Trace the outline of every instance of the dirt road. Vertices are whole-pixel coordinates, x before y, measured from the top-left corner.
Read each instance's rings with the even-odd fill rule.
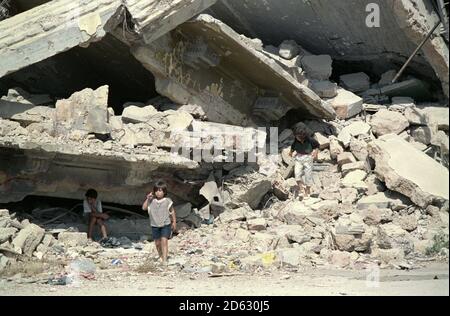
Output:
[[[54,286],[43,284],[18,284],[14,281],[0,279],[0,296],[19,295],[96,295],[107,296],[111,295],[132,296],[174,295],[191,296],[294,296],[325,295],[449,295],[449,268],[447,263],[434,263],[424,268],[410,271],[394,270],[381,270],[378,278],[379,282],[367,280],[368,275],[367,271],[349,271],[316,269],[293,273],[274,272],[253,276],[245,275],[241,276],[211,277],[204,275],[195,275],[183,274],[162,276],[147,274],[138,274],[124,272],[111,274],[106,271],[99,272],[96,280],[82,280],[79,285]]]

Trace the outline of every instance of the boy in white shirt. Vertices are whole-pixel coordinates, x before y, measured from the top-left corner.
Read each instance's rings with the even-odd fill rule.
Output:
[[[102,234],[103,239],[107,238],[107,234],[106,227],[104,221],[110,217],[108,215],[103,213],[101,201],[97,199],[98,195],[97,191],[93,189],[89,189],[85,195],[85,200],[83,201],[84,215],[85,218],[88,222],[88,238],[92,240],[92,235],[95,224],[96,225],[100,226]]]

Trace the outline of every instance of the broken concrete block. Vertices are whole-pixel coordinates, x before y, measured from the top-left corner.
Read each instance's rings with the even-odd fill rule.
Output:
[[[370,247],[372,240],[369,234],[357,234],[360,236],[355,236],[351,234],[337,234],[333,236],[337,249],[341,251],[352,252],[354,251],[359,252],[366,252]]]
[[[376,165],[375,172],[380,179],[384,181],[389,189],[399,192],[407,196],[416,204],[424,208],[435,202],[441,201],[442,202],[449,199],[448,169],[441,165],[433,159],[424,153],[417,150],[413,146],[396,135],[391,134],[383,136],[369,144],[369,154],[375,161]]]
[[[284,221],[289,225],[301,225],[305,223],[307,217],[314,214],[312,210],[308,207],[306,207],[302,202],[294,201],[296,202],[291,202],[284,208],[282,212],[279,213],[279,219]]]
[[[265,219],[263,218],[255,218],[257,219],[252,219],[247,221],[247,224],[248,230],[253,231],[261,231],[266,229],[267,224]]]
[[[227,223],[235,221],[243,221],[246,219],[247,215],[252,210],[247,206],[245,206],[240,208],[227,210],[225,212],[221,213],[219,217],[221,222]]]
[[[427,117],[426,112],[416,107],[409,107],[405,109],[404,115],[411,125],[427,125]]]
[[[356,162],[356,160],[352,153],[346,152],[345,152],[338,155],[337,160],[338,165],[342,167],[343,165],[347,164],[351,164]]]
[[[279,56],[285,59],[290,60],[292,59],[299,54],[299,49],[298,45],[295,41],[291,40],[284,40],[279,47],[279,51],[278,52]]]
[[[338,88],[337,84],[328,80],[320,81],[314,80],[310,82],[310,86],[313,91],[322,98],[332,98],[336,97]]]
[[[432,138],[431,140],[431,144],[440,148],[441,154],[449,154],[449,136],[442,131],[438,131]]]
[[[418,223],[418,221],[415,215],[413,214],[409,215],[402,216],[396,221],[393,222],[396,224],[397,224],[403,229],[409,232],[411,232],[417,229]]]
[[[158,113],[158,111],[151,105],[150,105],[143,107],[139,107],[132,105],[134,106],[129,106],[124,109],[122,115],[122,121],[126,123],[145,123],[149,121],[154,115]]]
[[[328,55],[308,55],[301,58],[301,63],[302,67],[307,74],[308,78],[322,80],[328,80],[332,73],[332,58]]]
[[[38,226],[34,224],[30,224],[19,232],[15,238],[13,239],[12,244],[14,246],[15,250],[30,257],[31,257],[34,251],[39,244],[42,240],[45,234],[45,230]]]
[[[370,125],[362,121],[356,121],[358,122],[354,122],[347,126],[342,129],[342,131],[344,131],[354,137],[357,137],[361,135],[367,135],[370,133],[371,127]]]
[[[28,92],[18,87],[14,87],[16,88],[8,89],[7,95],[2,97],[0,100],[10,101],[11,102],[31,105],[36,106],[49,104],[54,103],[50,96],[46,94],[37,95],[28,93]]]
[[[341,119],[347,119],[357,115],[363,110],[363,99],[356,95],[351,92],[341,88],[337,89],[337,96],[334,98],[326,102],[330,104],[335,111],[338,118]]]
[[[17,229],[13,227],[10,227],[6,228],[0,228],[0,244],[6,242],[10,240],[10,238],[14,236],[17,231]]]
[[[368,75],[362,72],[358,72],[360,73],[356,73],[341,75],[340,78],[340,86],[352,92],[362,92],[368,90],[370,87],[370,79]]]
[[[191,125],[194,119],[193,119],[192,115],[186,112],[182,111],[176,111],[175,113],[171,113],[166,117],[169,125],[168,130],[171,132],[175,132],[187,130]]]
[[[411,130],[411,135],[414,140],[421,143],[425,145],[429,145],[430,144],[433,137],[433,130],[429,127],[425,126],[421,126],[419,127],[413,127]]]
[[[358,189],[367,189],[367,186],[364,181],[367,176],[367,172],[362,170],[356,170],[349,172],[341,181],[342,185],[346,187],[352,187]]]
[[[368,209],[372,205],[381,209],[394,208],[404,205],[405,207],[410,203],[405,198],[399,195],[392,192],[388,192],[380,192],[370,196],[366,196],[360,199],[357,204],[357,209]]]
[[[272,186],[271,181],[266,178],[262,178],[253,180],[249,184],[247,188],[244,187],[240,184],[236,184],[228,185],[227,188],[231,192],[231,196],[237,201],[241,203],[247,203],[252,209],[256,209],[264,196],[271,190]]]
[[[277,121],[284,117],[289,110],[293,109],[293,107],[289,106],[277,97],[261,97],[256,100],[255,106],[253,108],[253,114],[270,121]]]
[[[0,254],[0,275],[2,271],[5,270],[10,263],[10,259],[2,254]]]
[[[336,210],[339,204],[339,201],[335,200],[325,200],[311,205],[311,209],[317,212],[318,211],[323,211]]]
[[[415,107],[415,100],[409,97],[392,97],[391,100],[392,105],[398,105],[403,107],[405,111],[408,108]]]
[[[403,261],[405,256],[405,253],[403,249],[396,248],[394,249],[380,249],[376,248],[372,253],[372,257],[377,259],[381,261],[381,263],[386,264],[388,264],[396,262]]]
[[[9,210],[5,209],[0,209],[0,218],[8,218],[10,217],[9,212]]]
[[[331,265],[341,268],[344,268],[349,266],[352,264],[352,260],[351,253],[344,251],[343,251],[336,250],[332,251],[328,258],[329,261]]]
[[[392,223],[388,223],[379,226],[377,231],[376,242],[379,248],[384,249],[401,249],[407,254],[411,253],[414,249],[413,239],[409,236],[408,232],[403,229],[399,226]]]
[[[80,130],[88,133],[105,134],[109,134],[111,129],[108,123],[108,114],[107,110],[108,104],[108,86],[103,86],[94,91],[94,90],[88,88],[73,94],[70,98],[56,101],[56,111],[55,115],[56,119],[56,132],[59,134],[65,134],[69,130]]]
[[[332,160],[330,152],[331,151],[327,149],[322,151],[321,151],[318,153],[317,162],[322,163],[331,162]]]
[[[393,212],[391,209],[387,208],[379,208],[375,205],[370,205],[367,209],[363,211],[363,220],[365,224],[374,226],[383,223],[391,222],[392,220]]]
[[[141,108],[145,107],[146,105],[144,103],[140,102],[127,102],[122,105],[123,109],[124,109],[131,106],[135,106]]]
[[[361,140],[354,138],[352,138],[350,142],[350,150],[351,152],[358,161],[361,161],[365,162],[369,156],[367,146],[368,148],[368,144],[363,140]]]
[[[81,232],[61,232],[58,236],[58,241],[64,244],[65,246],[70,247],[82,246],[86,246],[88,242],[87,235],[87,233]]]
[[[342,165],[341,170],[341,171],[344,176],[350,172],[356,170],[366,170],[366,163],[363,161],[352,162],[348,163]],[[338,164],[339,162],[339,156],[338,158]]]
[[[332,159],[337,159],[338,155],[344,152],[344,150],[340,144],[339,143],[337,139],[333,138],[331,139],[330,140],[330,154]]]
[[[21,113],[17,113],[10,118],[11,120],[20,122],[25,125],[29,125],[33,123],[39,123],[48,122],[53,123],[55,113],[55,109],[45,106],[36,106],[32,108]],[[2,107],[0,104],[0,110]]]
[[[315,133],[314,135],[314,139],[318,142],[319,146],[319,149],[322,150],[330,147],[330,142],[328,138],[319,133]]]
[[[49,247],[53,245],[56,241],[56,240],[53,236],[49,234],[45,234],[43,239],[41,243],[37,248],[36,251],[41,252],[39,253],[45,254],[48,250]]]
[[[389,70],[381,75],[381,78],[378,83],[380,87],[382,87],[391,84],[393,79],[394,79],[397,73],[397,71],[395,70]]]
[[[345,204],[349,205],[353,204],[357,201],[358,197],[358,193],[357,189],[353,188],[343,188],[339,190],[339,195],[340,193],[342,203]]]
[[[385,86],[380,89],[381,94],[391,97],[400,96],[405,96],[413,98],[415,100],[429,100],[431,97],[430,90],[424,82],[420,80],[416,79],[412,79],[401,82],[399,82]]]
[[[394,133],[395,134],[399,134],[407,128],[409,127],[409,123],[405,116],[400,113],[392,111],[386,110],[381,110],[374,115],[373,115],[370,121],[370,125],[372,126],[374,133],[378,136],[382,136],[388,134]]]
[[[343,129],[342,129],[338,135],[338,139],[342,145],[347,149],[353,137],[352,136],[345,128]]]
[[[277,251],[277,257],[280,262],[282,267],[285,266],[285,267],[298,268],[298,267],[301,263],[301,258],[303,257],[304,253],[305,252],[301,249],[297,248],[289,248],[285,249],[281,249]]]
[[[428,126],[432,127],[436,127],[438,130],[449,131],[449,108],[447,107],[440,107],[430,106],[428,107],[421,107],[421,109],[425,112],[427,119]]]

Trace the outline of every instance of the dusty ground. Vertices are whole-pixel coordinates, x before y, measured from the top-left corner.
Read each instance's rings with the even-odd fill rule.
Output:
[[[0,296],[16,295],[98,295],[105,296],[110,295],[133,296],[173,295],[192,296],[228,296],[232,295],[241,296],[272,296],[345,295],[444,295],[449,296],[449,268],[448,263],[433,263],[424,268],[409,271],[395,270],[381,270],[379,287],[369,287],[366,280],[367,272],[363,270],[357,271],[329,270],[314,269],[295,273],[277,272],[270,273],[266,272],[255,276],[244,275],[240,276],[212,277],[205,275],[192,275],[181,273],[175,279],[173,275],[160,276],[149,274],[138,274],[127,272],[112,273],[108,271],[99,272],[95,281],[83,280],[79,285],[57,286],[36,283],[28,284],[19,284],[15,281],[0,278]]]

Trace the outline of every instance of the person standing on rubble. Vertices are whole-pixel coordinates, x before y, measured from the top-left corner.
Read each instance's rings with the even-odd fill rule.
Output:
[[[172,200],[166,197],[167,195],[167,185],[162,181],[158,181],[155,185],[152,192],[149,193],[142,206],[142,210],[148,210],[152,232],[152,237],[155,242],[156,247],[163,264],[167,265],[168,249],[168,241],[171,236],[172,232],[176,230],[176,215]]]
[[[103,239],[106,239],[108,237],[106,227],[104,221],[110,217],[108,215],[103,213],[101,201],[97,198],[98,194],[96,190],[90,188],[85,195],[85,200],[83,201],[84,215],[88,222],[88,239],[92,240],[92,236],[93,230],[95,225],[98,225],[101,229]]]
[[[314,160],[317,159],[319,145],[317,141],[311,137],[311,133],[308,127],[303,123],[298,123],[294,128],[294,132],[295,140],[291,147],[291,156],[294,157],[295,163],[294,172],[297,183],[297,192],[303,193],[303,196],[299,195],[299,199],[301,200],[306,197],[309,197],[311,188],[313,182],[312,173]]]

